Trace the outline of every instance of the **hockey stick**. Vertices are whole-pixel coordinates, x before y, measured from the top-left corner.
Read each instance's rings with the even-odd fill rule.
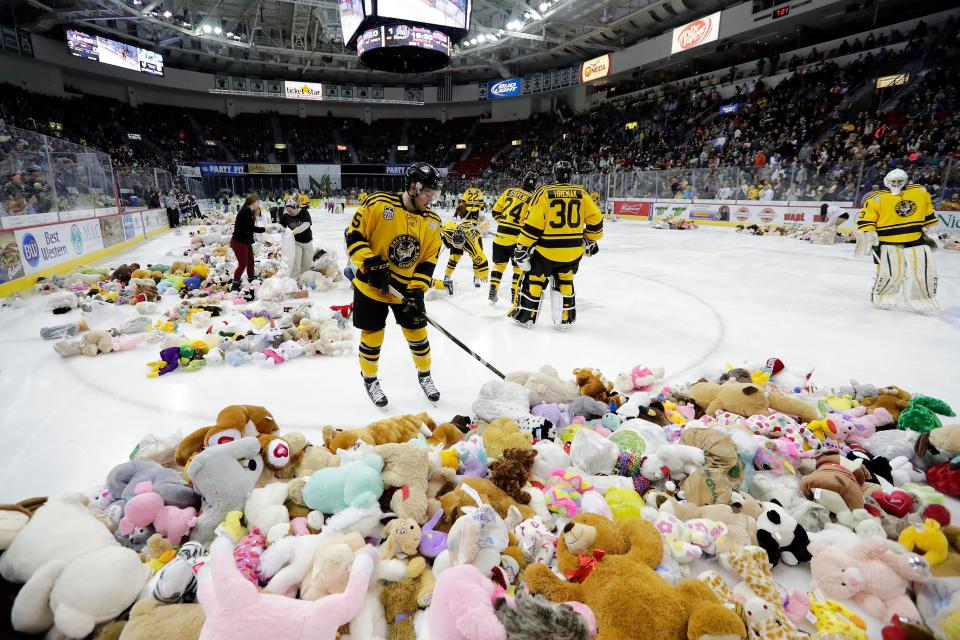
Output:
[[[477,354],[465,344],[441,325],[425,314],[426,321],[443,334],[454,343],[500,378],[505,380],[505,375],[500,371]],[[403,301],[407,299],[395,287],[391,286],[389,288],[390,293]]]

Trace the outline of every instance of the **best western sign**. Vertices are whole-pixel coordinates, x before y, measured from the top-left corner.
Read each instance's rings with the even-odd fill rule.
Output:
[[[689,50],[718,39],[721,12],[717,12],[694,21],[673,30],[671,49],[671,54]]]
[[[581,71],[581,82],[590,82],[605,77],[610,74],[611,64],[611,58],[610,54],[605,54],[601,56],[587,61],[582,64]]]

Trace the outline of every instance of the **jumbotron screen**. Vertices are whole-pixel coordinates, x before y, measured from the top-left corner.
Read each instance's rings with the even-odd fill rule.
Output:
[[[77,30],[67,29],[66,34],[68,49],[73,56],[152,75],[159,76],[164,76],[163,58],[161,54],[98,36],[91,35]]]
[[[378,0],[377,7],[377,16],[430,24],[461,29],[467,29],[470,6],[470,0]]]
[[[449,36],[452,29],[465,32],[469,29],[471,8],[471,0],[338,0],[338,4],[344,41],[351,44],[358,36],[365,35],[372,28],[387,25],[396,24],[401,21],[429,27],[434,27],[447,31]]]

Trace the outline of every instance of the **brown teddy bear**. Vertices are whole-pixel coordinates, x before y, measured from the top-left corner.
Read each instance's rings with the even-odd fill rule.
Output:
[[[111,274],[109,279],[119,281],[126,285],[128,284],[134,272],[140,270],[140,265],[136,263],[123,264],[116,268]]]
[[[663,558],[663,541],[655,527],[645,520],[633,518],[616,523],[600,515],[586,513],[575,516],[564,528],[557,549],[558,566],[561,572],[570,578],[570,583],[561,579],[547,566],[539,563],[528,566],[523,575],[530,591],[542,593],[554,602],[577,601],[588,605],[596,616],[598,631],[597,640],[620,640],[626,638],[640,638],[662,640],[685,640],[705,637],[746,638],[746,629],[738,616],[724,606],[705,583],[694,579],[683,580],[674,587],[654,571]]]
[[[510,506],[516,506],[524,520],[533,517],[534,511],[531,507],[518,503],[509,495],[488,479],[472,478],[464,478],[454,491],[448,492],[439,498],[444,511],[444,520],[436,529],[446,530],[463,514],[462,507],[477,507],[476,502],[470,495],[460,489],[464,484],[468,485],[476,491],[484,503],[490,504],[501,517],[506,520]]]
[[[518,503],[526,505],[530,503],[530,495],[523,490],[530,479],[537,451],[533,449],[510,448],[505,450],[500,458],[492,461],[489,466],[490,480]]]
[[[417,556],[411,559],[407,567],[406,577],[396,582],[387,582],[380,595],[388,623],[388,640],[415,640],[414,618],[418,609],[428,607],[431,601],[435,580],[430,568],[422,557]]]
[[[699,506],[689,502],[679,502],[675,499],[666,495],[658,496],[656,504],[661,512],[672,514],[681,520],[704,519],[724,523],[727,527],[727,533],[717,544],[718,554],[733,548],[757,544],[757,524],[756,519],[762,512],[762,504],[751,496],[734,493],[732,504],[715,504]],[[649,491],[645,496],[651,495]]]
[[[890,428],[895,428],[901,411],[906,409],[912,397],[910,393],[895,385],[880,388],[877,396],[871,396],[865,397],[861,400],[861,404],[866,407],[871,413],[878,408],[885,408],[891,415],[893,421],[889,426],[877,428],[879,429]]]
[[[219,412],[215,426],[201,427],[185,437],[178,446],[175,455],[175,462],[184,468],[192,457],[208,446],[236,440],[248,436],[270,435],[280,430],[271,413],[265,407],[249,405],[230,405]]]
[[[421,433],[428,436],[426,441],[433,446],[441,443],[444,449],[462,440],[462,433],[451,425],[444,423],[438,427],[426,412],[415,415],[405,415],[392,417],[377,421],[360,429],[337,431],[330,427],[324,427],[324,444],[333,454],[339,449],[349,449],[360,439],[372,445],[378,445],[390,443],[403,443],[415,438]]]
[[[600,371],[589,368],[578,368],[573,370],[576,382],[580,390],[581,395],[590,397],[601,402],[608,403],[612,401],[619,407],[623,401],[623,397],[615,391],[613,383],[605,379]]]
[[[161,299],[155,284],[138,283],[135,285],[134,298],[140,301],[154,302]]]
[[[427,521],[428,493],[428,479],[430,472],[429,454],[426,450],[407,443],[389,443],[374,447],[374,452],[383,458],[384,464],[381,474],[385,486],[397,488],[390,500],[391,510],[402,518],[409,518],[421,525]]]
[[[864,508],[864,496],[870,493],[868,486],[872,488],[877,485],[866,485],[868,471],[861,465],[855,469],[851,469],[849,463],[838,454],[828,453],[817,457],[816,470],[800,479],[799,487],[802,494],[807,500],[814,500],[817,496],[817,489],[824,489],[832,491],[840,495],[847,507],[852,510]]]
[[[492,458],[500,458],[505,450],[511,448],[532,449],[533,443],[532,433],[522,432],[517,423],[508,418],[498,418],[492,422],[483,430],[482,437],[487,455]]]
[[[777,393],[766,393],[758,384],[728,381],[721,385],[708,382],[698,382],[690,388],[689,395],[708,417],[714,417],[717,411],[727,411],[741,416],[768,415],[771,410],[799,418],[804,422],[809,422],[820,418],[819,412],[812,406],[801,400]]]

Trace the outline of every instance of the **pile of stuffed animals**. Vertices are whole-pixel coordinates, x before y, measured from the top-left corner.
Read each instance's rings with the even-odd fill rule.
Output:
[[[270,367],[301,356],[340,356],[352,352],[352,332],[346,327],[353,305],[316,308],[308,299],[310,291],[327,291],[343,283],[335,253],[318,247],[312,268],[301,275],[298,281],[285,276],[286,267],[279,258],[279,243],[267,236],[253,245],[262,277],[244,285],[240,291],[231,291],[232,254],[228,253],[229,224],[219,221],[191,232],[189,248],[169,265],[152,264],[143,269],[138,263],[120,265],[113,269],[80,268],[70,274],[41,279],[34,289],[45,296],[45,307],[54,314],[69,314],[62,322],[41,328],[41,337],[54,341],[54,348],[61,357],[90,356],[135,349],[146,343],[155,349],[156,358],[146,363],[148,377],[159,377],[175,371],[196,371],[208,365],[228,364],[235,367],[254,362]],[[96,326],[94,319],[104,307],[133,304],[138,316],[118,326]]]
[[[336,638],[405,640],[662,639],[936,638],[960,638],[960,533],[947,506],[960,495],[960,424],[948,424],[954,413],[944,401],[899,389],[857,383],[817,390],[809,369],[789,369],[775,357],[765,363],[709,372],[681,387],[663,386],[663,370],[640,366],[609,379],[593,368],[575,369],[568,379],[549,366],[484,383],[467,415],[439,423],[425,413],[390,417],[352,431],[325,427],[315,443],[298,432],[287,432],[264,406],[231,405],[184,438],[144,437],[129,459],[108,470],[101,485],[81,493],[8,505],[0,513],[0,576],[19,587],[10,616],[17,631],[54,637],[134,640],[268,638],[332,640]],[[805,565],[812,578],[804,590],[787,590],[777,581],[785,567]]]

